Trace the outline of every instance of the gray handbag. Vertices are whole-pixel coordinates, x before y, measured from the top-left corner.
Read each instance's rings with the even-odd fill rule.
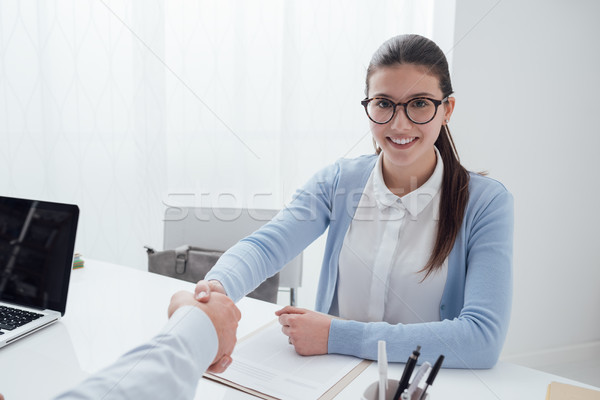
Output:
[[[156,251],[152,248],[146,246],[148,258],[148,271],[175,278],[195,283],[203,279],[211,268],[215,265],[217,261],[224,252],[185,245],[172,250]],[[260,285],[252,292],[247,295],[250,297],[274,303],[277,303],[277,297],[279,282],[279,274],[275,274]]]

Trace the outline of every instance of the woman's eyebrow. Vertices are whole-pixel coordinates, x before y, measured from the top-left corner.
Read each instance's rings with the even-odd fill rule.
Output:
[[[382,97],[386,98],[391,99],[394,97],[392,96],[391,96],[385,93],[376,93],[372,95],[372,98],[378,97]]]
[[[419,93],[415,93],[408,95],[403,96],[403,99],[405,99],[409,100],[415,98],[424,97],[428,97],[435,98],[435,95],[431,93],[427,92],[417,92]],[[376,93],[371,97],[382,97],[393,100],[395,99],[395,97],[385,93]]]
[[[411,94],[410,96],[406,96],[409,98],[424,97],[434,97],[436,96],[431,93],[427,92],[421,92],[413,94]]]

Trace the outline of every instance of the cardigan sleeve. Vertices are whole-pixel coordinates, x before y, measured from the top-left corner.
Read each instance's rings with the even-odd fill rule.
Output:
[[[221,282],[230,298],[237,301],[253,290],[265,280],[276,273],[323,233],[329,224],[335,187],[339,172],[339,165],[336,163],[317,172],[301,189],[297,190],[291,202],[267,224],[226,251],[206,276],[207,280],[217,280]]]
[[[512,294],[513,200],[511,194],[502,187],[500,191],[496,191],[492,198],[478,205],[477,209],[472,210],[469,223],[463,223],[463,250],[451,253],[449,263],[463,264],[466,271],[463,290],[453,292],[462,308],[457,316],[434,322],[394,325],[384,322],[367,323],[344,320],[333,320],[330,329],[328,348],[329,353],[346,354],[369,359],[377,359],[377,340],[386,340],[389,361],[404,363],[417,344],[422,346],[420,362],[429,361],[433,363],[440,354],[445,354],[445,367],[462,368],[491,368],[497,361],[504,342],[509,322]]]

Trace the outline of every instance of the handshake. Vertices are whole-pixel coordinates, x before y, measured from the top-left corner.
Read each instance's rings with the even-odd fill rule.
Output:
[[[206,281],[202,280],[197,283],[194,294],[185,291],[181,291],[174,294],[171,299],[168,310],[168,316],[171,317],[176,310],[183,306],[194,306],[201,309],[210,319],[216,331],[218,338],[218,347],[217,354],[211,365],[208,369],[209,372],[218,373],[225,371],[232,361],[231,356],[236,343],[236,334],[238,323],[241,318],[241,313],[230,298],[225,295],[225,290],[218,281]]]

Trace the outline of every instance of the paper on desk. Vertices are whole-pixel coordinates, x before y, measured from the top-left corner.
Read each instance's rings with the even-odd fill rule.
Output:
[[[288,343],[288,338],[281,331],[281,326],[275,321],[262,328],[243,340],[239,341],[232,355],[233,362],[223,374],[204,374],[207,378],[218,381],[245,391],[266,399],[290,399],[305,400],[310,399],[329,398],[336,394],[371,363],[355,357],[340,355],[301,356],[296,353],[293,346]]]

